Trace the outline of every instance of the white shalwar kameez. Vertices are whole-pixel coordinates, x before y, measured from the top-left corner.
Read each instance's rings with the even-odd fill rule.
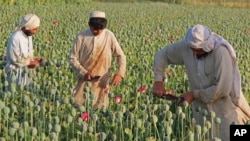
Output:
[[[13,82],[14,83],[18,85],[27,85],[31,83],[31,77],[30,79],[27,72],[29,71],[27,67],[27,66],[33,58],[33,49],[32,36],[27,36],[22,30],[18,30],[14,32],[13,32],[11,36],[8,41],[7,52],[7,60],[6,67],[7,79],[9,84]]]

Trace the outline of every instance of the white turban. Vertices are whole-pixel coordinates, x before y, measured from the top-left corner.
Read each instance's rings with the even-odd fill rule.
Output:
[[[234,82],[233,86],[234,90],[234,95],[231,96],[237,99],[238,99],[241,93],[241,77],[239,69],[237,65],[236,53],[235,52],[231,44],[226,40],[222,37],[212,32],[211,31],[207,26],[201,25],[198,24],[189,29],[186,34],[185,40],[190,47],[193,48],[202,48],[205,52],[209,52],[217,48],[218,47],[226,47],[230,54],[232,58],[234,67]]]
[[[210,29],[206,26],[200,25],[198,24],[189,29],[188,30],[186,34],[186,38],[185,39],[187,43],[188,43],[190,47],[195,48],[202,48],[205,52],[209,52],[213,48],[214,44],[213,36],[211,36],[212,33]]]
[[[90,18],[105,18],[105,13],[101,11],[94,11],[90,13]]]
[[[19,30],[23,27],[25,27],[26,30],[31,30],[40,26],[40,19],[37,15],[33,14],[26,14],[28,15],[23,16],[19,23],[19,26],[15,29],[18,30]]]

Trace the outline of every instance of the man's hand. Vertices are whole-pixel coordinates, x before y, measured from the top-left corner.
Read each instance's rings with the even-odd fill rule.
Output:
[[[31,60],[28,66],[28,68],[32,69],[36,67],[39,67],[40,65],[40,63],[36,60]]]
[[[91,72],[87,72],[84,76],[84,80],[89,81],[91,81],[92,77],[92,76]]]
[[[113,77],[113,78],[111,86],[117,86],[122,80],[123,79],[122,76],[118,75],[120,74],[115,74]]]
[[[183,97],[185,101],[187,101],[190,105],[192,103],[194,99],[193,92],[192,91],[185,93],[180,96]]]
[[[165,89],[162,81],[156,81],[156,83],[155,81],[152,89],[152,93],[156,96],[158,97],[162,97],[162,95],[167,91]]]
[[[43,61],[43,58],[37,57],[38,58],[34,58],[34,60],[40,63]]]

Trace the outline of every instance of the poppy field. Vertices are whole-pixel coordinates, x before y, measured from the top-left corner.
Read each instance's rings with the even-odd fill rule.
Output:
[[[0,141],[107,141],[193,141],[197,139],[201,141],[208,135],[212,135],[214,139],[219,141],[219,134],[212,134],[211,129],[220,124],[220,119],[213,113],[197,107],[196,111],[191,111],[191,106],[185,102],[181,105],[176,101],[170,101],[154,97],[151,93],[151,88],[154,81],[152,68],[154,56],[157,50],[183,38],[188,28],[195,24],[202,24],[206,25],[229,41],[234,47],[238,58],[238,62],[242,77],[242,85],[244,94],[250,103],[250,66],[249,62],[250,26],[250,9],[217,7],[174,5],[159,3],[100,3],[94,2],[87,5],[62,4],[44,5],[0,6],[0,54],[1,58],[0,65]],[[88,28],[89,12],[95,10],[105,11],[108,22],[107,28],[113,31],[127,58],[127,69],[125,78],[119,86],[109,89],[110,104],[107,110],[94,110],[91,104],[93,96],[88,86],[85,90],[88,98],[84,106],[73,106],[73,96],[77,78],[71,69],[68,61],[70,49],[77,33]],[[34,82],[33,86],[19,86],[11,85],[11,90],[7,89],[7,82],[4,68],[6,48],[8,37],[18,24],[20,17],[28,13],[34,13],[41,18],[41,26],[33,39],[35,56],[44,57],[44,62],[41,67],[36,69],[36,74],[30,74]],[[188,83],[184,68],[180,66],[169,66],[166,70],[165,88],[168,92],[177,96],[189,90]],[[192,112],[199,112],[204,115],[204,125],[198,125],[192,117]],[[113,61],[112,75],[114,75],[116,62]],[[211,116],[212,120],[206,120],[207,114]]]

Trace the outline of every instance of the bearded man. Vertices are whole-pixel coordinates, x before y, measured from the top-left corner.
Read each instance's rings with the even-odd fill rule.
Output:
[[[222,37],[213,32],[206,26],[198,24],[188,29],[185,39],[172,44],[158,51],[155,56],[154,63],[154,79],[155,81],[153,85],[152,92],[156,97],[162,97],[166,91],[163,85],[164,71],[167,66],[171,64],[178,65],[184,65],[188,76],[189,86],[190,90],[180,96],[189,103],[192,104],[193,116],[196,120],[197,124],[203,125],[203,115],[195,111],[199,107],[210,112],[215,112],[216,116],[221,119],[221,123],[218,129],[220,134],[219,138],[223,141],[229,141],[230,124],[234,123],[239,124],[245,124],[250,118],[250,108],[247,101],[244,96],[241,89],[241,78],[234,49],[230,43]],[[216,138],[217,128],[212,128],[213,135],[210,139]],[[207,116],[206,118],[211,121],[211,117]],[[213,127],[217,127],[214,124]]]
[[[32,36],[37,33],[38,29],[40,26],[40,19],[37,15],[33,14],[25,14],[21,19],[19,23],[19,25],[11,35],[8,40],[7,49],[7,56],[6,65],[5,69],[7,74],[7,79],[9,84],[14,83],[17,85],[28,85],[32,83],[32,79],[28,76],[28,72],[27,68],[31,68],[32,69],[39,65],[42,60],[42,58],[34,58],[34,51],[33,47]]]

